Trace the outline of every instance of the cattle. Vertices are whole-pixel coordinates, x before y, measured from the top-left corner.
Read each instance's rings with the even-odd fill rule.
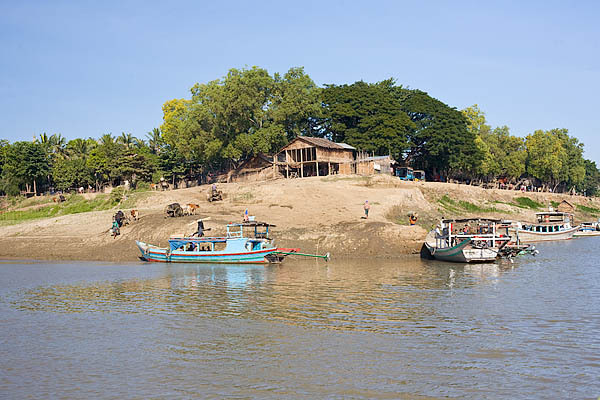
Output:
[[[188,203],[183,207],[184,211],[184,214],[189,215],[196,215],[196,211],[199,209],[199,205],[198,204]]]
[[[124,211],[119,210],[114,216],[114,218],[117,222],[119,227],[122,227],[126,220],[125,215],[123,212]]]
[[[135,209],[132,209],[130,213],[131,214],[131,218],[135,221],[137,221],[139,217],[139,211]]]
[[[165,210],[167,216],[172,217],[179,217],[184,215],[184,211],[180,205],[179,203],[172,203],[167,206]]]

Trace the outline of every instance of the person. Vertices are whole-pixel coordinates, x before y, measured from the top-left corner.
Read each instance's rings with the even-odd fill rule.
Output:
[[[203,232],[204,228],[203,220],[202,219],[198,219],[200,220],[197,220],[197,232],[194,234],[199,237],[200,237],[204,236]]]
[[[465,234],[468,234],[470,230],[470,227],[468,223],[466,224],[465,225],[463,229],[463,233]]]
[[[244,222],[248,222],[249,220],[248,209],[245,209],[244,216],[243,215],[243,220]]]
[[[113,216],[112,231],[113,238],[117,238],[115,237],[120,234],[119,224],[117,220]]]
[[[370,206],[368,200],[366,200],[364,204],[364,206],[365,218],[368,219],[369,209],[370,211]]]
[[[213,195],[216,194],[217,190],[216,184],[212,184],[211,190],[212,188],[212,193]]]
[[[409,222],[411,226],[416,224],[418,218],[418,214],[416,213],[411,213],[409,217]]]

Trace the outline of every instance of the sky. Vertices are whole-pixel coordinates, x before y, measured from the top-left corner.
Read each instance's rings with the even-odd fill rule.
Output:
[[[507,125],[514,135],[525,136],[538,129],[566,128],[585,145],[585,157],[600,163],[600,23],[600,2],[592,1],[357,1],[176,1],[0,1],[0,139],[29,140],[42,133],[60,133],[68,139],[126,132],[141,138],[162,122],[162,105],[172,98],[189,98],[192,85],[222,78],[230,68],[263,67],[271,74],[301,66],[318,85],[352,83],[356,81],[376,82],[392,77],[402,86],[421,90],[459,110],[477,103],[492,127]]]

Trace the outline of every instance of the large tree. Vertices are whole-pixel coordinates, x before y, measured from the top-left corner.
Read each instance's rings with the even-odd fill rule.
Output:
[[[46,181],[48,173],[50,167],[47,155],[43,145],[37,142],[29,142],[19,141],[7,147],[5,156],[7,161],[3,166],[3,179],[5,187],[10,188],[11,195],[19,188],[29,191],[37,192],[38,184]]]
[[[467,118],[459,111],[430,96],[425,92],[418,90],[397,89],[397,96],[401,99],[402,107],[415,125],[415,127],[409,136],[411,149],[409,155],[409,159],[414,160],[415,164],[427,169],[444,174],[459,174],[475,170],[482,160],[484,155],[476,143],[476,135],[467,129]]]
[[[324,109],[324,129],[320,136],[325,136],[336,142],[344,142],[362,150],[375,153],[379,155],[392,155],[397,159],[403,159],[403,154],[408,148],[408,137],[415,127],[413,123],[402,109],[400,100],[395,94],[394,80],[390,79],[375,84],[371,84],[360,81],[350,85],[327,85],[322,94]]]
[[[227,164],[235,164],[259,152],[272,153],[280,149],[292,137],[299,134],[311,134],[314,124],[314,112],[318,112],[319,100],[319,90],[301,68],[292,68],[282,77],[278,75],[271,77],[265,69],[254,67],[250,69],[231,69],[224,78],[203,84],[197,83],[191,89],[192,99],[176,99],[166,102],[163,107],[163,122],[161,129],[165,141],[190,163],[201,163],[211,169],[216,169]]]

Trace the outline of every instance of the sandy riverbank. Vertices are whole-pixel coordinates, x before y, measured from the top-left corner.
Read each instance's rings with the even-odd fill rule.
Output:
[[[195,221],[199,216],[187,216],[179,218],[164,218],[164,207],[171,202],[199,204],[201,217],[211,217],[205,226],[211,228],[210,235],[223,234],[227,222],[240,221],[245,209],[258,220],[278,225],[273,232],[277,245],[283,247],[300,247],[304,252],[331,253],[335,258],[354,257],[394,257],[418,252],[427,231],[438,217],[475,214],[442,205],[439,200],[445,195],[457,201],[462,200],[496,211],[474,213],[484,216],[525,220],[532,220],[535,211],[510,205],[514,198],[524,196],[520,192],[488,189],[463,185],[427,182],[403,182],[389,176],[359,177],[336,176],[262,182],[222,184],[218,186],[226,193],[223,202],[208,203],[206,199],[207,186],[163,192],[153,192],[137,203],[136,208],[140,210],[141,219],[122,228],[120,237],[113,239],[108,232],[114,210],[75,214],[0,227],[0,258],[20,258],[50,260],[79,260],[130,261],[137,260],[139,253],[134,242],[138,239],[163,246],[167,244],[167,238],[174,233],[190,233],[195,230]],[[583,198],[563,195],[531,193],[525,195],[542,204],[566,199],[572,203],[600,209],[600,203]],[[405,226],[408,212],[419,212],[419,226]],[[372,204],[369,218],[364,220],[362,205],[366,199]]]

